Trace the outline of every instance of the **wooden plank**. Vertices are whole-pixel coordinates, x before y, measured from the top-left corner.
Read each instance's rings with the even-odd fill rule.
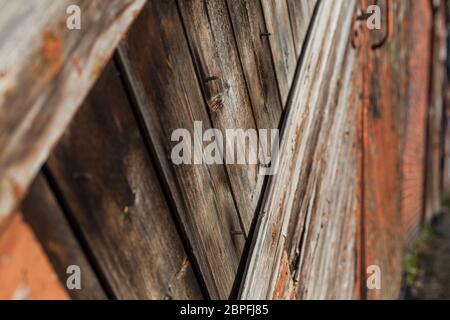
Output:
[[[292,98],[289,103],[286,119],[283,125],[283,134],[278,161],[279,169],[278,174],[270,179],[259,218],[255,236],[252,240],[252,249],[247,265],[244,280],[241,287],[240,297],[244,299],[266,299],[278,296],[278,290],[285,281],[280,281],[280,276],[286,272],[286,265],[283,261],[285,254],[285,240],[291,215],[298,212],[291,212],[296,199],[297,183],[302,183],[301,175],[304,171],[304,166],[316,157],[317,138],[323,119],[327,113],[328,101],[332,101],[336,94],[339,80],[338,76],[348,43],[355,2],[346,0],[321,2],[318,11],[317,19],[313,23],[310,39],[306,48],[303,65],[298,74],[293,85]],[[316,201],[327,201],[321,194],[315,194],[313,199],[317,197]],[[309,92],[308,96],[304,97],[304,92]],[[324,95],[323,90],[329,94]]]
[[[287,0],[294,42],[297,57],[300,56],[303,45],[308,29],[314,10],[316,4],[316,0]]]
[[[286,105],[288,95],[294,76],[297,65],[297,58],[290,21],[288,7],[286,1],[261,0],[267,29],[267,32],[270,33],[270,44],[276,72],[278,84],[283,106]]]
[[[209,294],[211,298],[228,298],[234,281],[245,239],[224,167],[220,165],[174,165],[170,158],[171,150],[175,143],[170,140],[173,129],[186,128],[192,135],[194,131],[194,121],[202,121],[203,131],[211,127],[187,41],[175,1],[155,1],[148,4],[119,49],[121,60],[142,118],[162,176],[176,209],[179,220],[193,253]],[[148,42],[150,46],[141,46]]]
[[[426,1],[412,1],[408,19],[409,37],[405,41],[408,47],[408,62],[407,71],[413,76],[408,79],[408,98],[406,114],[406,125],[404,136],[402,175],[402,219],[406,245],[413,245],[419,233],[424,209],[424,194],[426,147],[426,126],[430,77],[431,41],[432,16],[430,3]]]
[[[20,0],[16,1],[0,0],[0,95],[0,222],[12,211],[24,195],[28,186],[60,136],[110,56],[121,37],[144,4],[145,0],[113,0],[106,3],[102,1],[63,0],[59,1],[45,0],[36,1]],[[77,5],[81,8],[82,30],[69,30],[66,26],[66,10],[69,5]]]
[[[40,173],[32,184],[28,193],[22,204],[22,210],[25,220],[31,227],[53,266],[61,282],[65,284],[68,277],[67,268],[71,265],[79,266],[81,271],[81,289],[72,290],[68,290],[68,293],[72,299],[106,299],[107,297],[96,275],[86,257],[65,217],[63,212],[56,199],[44,175]]]
[[[444,153],[443,158],[444,156],[443,173],[443,202],[447,200],[450,195],[450,87],[447,82],[445,90],[444,111],[444,138],[443,136],[444,142]],[[449,79],[450,77],[446,78]]]
[[[214,1],[192,0],[178,0],[180,9],[192,53],[200,84],[208,105],[211,119],[213,126],[225,133],[226,129],[236,128],[245,130],[262,128],[269,123],[262,123],[267,117],[262,110],[251,104],[248,94],[246,84],[241,65],[225,0]],[[234,165],[226,165],[234,198],[246,233],[249,231],[262,187],[264,176],[258,174],[259,168],[258,164]],[[210,86],[210,81],[205,81],[209,77],[217,77],[214,86]],[[260,123],[255,122],[256,114]],[[222,151],[226,157],[226,150]]]
[[[198,284],[176,228],[156,173],[135,119],[119,74],[112,62],[107,67],[48,161],[48,166],[53,182],[67,204],[67,209],[80,229],[81,234],[99,268],[99,272],[108,284],[114,296],[120,299],[197,299],[202,297]]]
[[[363,204],[362,233],[364,247],[362,253],[364,279],[361,284],[363,298],[372,299],[395,299],[399,297],[402,280],[403,252],[403,233],[401,208],[402,186],[402,150],[405,127],[405,118],[408,102],[408,58],[406,51],[408,40],[408,28],[407,19],[401,18],[410,15],[411,2],[397,1],[390,3],[390,12],[383,10],[383,15],[388,17],[389,28],[385,25],[378,32],[380,36],[391,30],[387,41],[380,47],[374,50],[369,49],[377,39],[368,36],[369,43],[365,44],[366,64],[363,69],[364,75],[364,90],[363,163]],[[372,289],[366,286],[366,279],[369,275],[366,271],[371,265],[379,268],[381,275],[381,286],[379,290]]]
[[[15,300],[46,300],[50,299],[59,300],[65,300],[69,298],[67,293],[64,289],[64,284],[59,281],[52,267],[29,226],[24,222],[21,213],[13,213],[4,224],[5,228],[4,232],[0,233],[0,300],[10,299]]]
[[[442,150],[443,146],[442,137],[442,130],[444,107],[444,89],[446,58],[446,46],[445,5],[444,1],[436,1],[432,3],[433,7],[433,23],[434,31],[433,35],[432,62],[430,97],[428,112],[428,118],[427,149],[425,205],[424,219],[428,221],[441,210],[442,176]]]
[[[358,62],[356,51],[347,44],[347,49],[340,47],[334,57],[343,67],[334,66],[334,73],[330,81],[329,95],[324,103],[325,107],[314,157],[305,186],[301,186],[300,191],[303,196],[300,202],[299,216],[304,218],[302,236],[298,244],[299,260],[293,269],[297,285],[297,296],[301,299],[354,299],[356,295],[355,288],[357,269],[358,250],[356,237],[358,216],[360,213],[358,155],[360,148],[360,132],[358,128],[358,116],[362,78]],[[351,16],[342,16],[342,21],[351,21]]]
[[[262,8],[259,1],[239,1],[227,0],[229,10],[241,62],[246,81],[247,86],[252,104],[257,127],[261,129],[267,129],[278,128],[281,116],[281,112],[283,108],[277,85],[277,82],[268,39],[264,34],[267,33]]]

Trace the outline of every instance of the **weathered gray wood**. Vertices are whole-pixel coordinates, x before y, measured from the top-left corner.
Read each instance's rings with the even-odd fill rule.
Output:
[[[250,98],[253,106],[255,120],[258,128],[263,129],[267,129],[278,128],[281,116],[282,107],[276,79],[275,70],[272,59],[270,48],[269,41],[266,35],[267,32],[260,2],[251,0],[239,1],[227,0],[229,10],[240,58],[242,65]]]
[[[72,299],[106,299],[107,297],[96,275],[87,259],[83,250],[70,227],[62,210],[49,186],[44,174],[40,173],[32,184],[28,193],[22,204],[22,212],[26,222],[30,225],[49,258],[62,284],[65,285],[66,281],[69,276],[66,271],[70,265],[75,265],[79,266],[82,274],[80,290],[67,290]]]
[[[334,246],[342,234],[332,223],[324,229],[327,233],[320,235],[321,225],[327,223],[325,217],[331,209],[328,200],[339,202],[344,207],[349,200],[352,208],[351,195],[332,195],[337,192],[326,183],[333,185],[338,157],[326,165],[325,159],[321,161],[320,154],[333,151],[333,144],[328,151],[318,148],[318,139],[329,139],[328,131],[331,136],[333,130],[341,130],[345,122],[343,117],[332,126],[332,113],[328,107],[338,104],[334,110],[348,106],[347,101],[348,91],[344,91],[340,104],[336,102],[342,65],[349,43],[349,37],[355,1],[340,0],[320,2],[317,18],[314,22],[306,49],[302,67],[293,85],[292,99],[288,106],[287,116],[283,125],[284,131],[280,147],[279,168],[278,174],[270,179],[259,218],[250,256],[241,288],[240,297],[244,299],[265,299],[279,296],[279,291],[296,285],[291,283],[294,277],[286,263],[286,251],[285,244],[291,215],[300,213],[292,211],[296,199],[297,183],[301,183],[303,174],[307,174],[307,194],[303,200],[310,199],[311,203],[302,209],[305,221],[306,239],[323,244],[331,234]],[[331,268],[336,260],[324,258],[324,268]],[[323,173],[324,168],[329,181],[318,184],[319,178]],[[324,134],[320,136],[320,130],[324,122],[328,124]],[[304,172],[305,166],[312,161],[314,165],[308,172]],[[323,291],[313,292],[313,296],[321,297]],[[351,219],[350,215],[339,219]],[[347,149],[353,144],[347,143]],[[346,225],[351,229],[351,223]],[[306,258],[300,258],[301,263]],[[319,193],[321,188],[324,193]],[[346,253],[351,256],[351,252]]]
[[[316,4],[316,0],[287,0],[288,5],[291,24],[292,31],[293,35],[295,48],[297,57],[300,56],[303,45],[306,35],[314,10]]]
[[[258,120],[262,120],[263,114],[262,110],[252,107],[248,94],[246,84],[234,38],[232,26],[229,17],[225,0],[212,1],[194,0],[179,0],[180,9],[193,56],[200,84],[209,106],[211,120],[214,127],[225,133],[225,129],[239,128],[245,130],[259,128],[253,114],[258,114]],[[260,194],[264,176],[258,174],[259,166],[254,164],[246,165],[226,165],[233,193],[246,233],[248,232],[253,219],[256,206]],[[216,76],[217,91],[208,91],[209,82],[206,78]],[[217,103],[214,109],[211,103]],[[220,98],[221,102],[213,101]]]
[[[41,0],[37,1],[21,0],[14,1],[0,0],[0,7],[0,222],[11,212],[25,193],[27,187],[65,128],[108,59],[121,37],[144,4],[145,0],[114,0],[105,2],[101,0],[88,1],[76,0]],[[81,8],[82,22],[81,30],[70,30],[66,28],[66,10],[69,5],[77,5]]]
[[[290,22],[288,7],[286,1],[261,0],[266,24],[267,32],[270,33],[269,39],[277,77],[277,79],[283,107],[285,106],[290,88],[293,80],[297,64],[297,57],[294,44],[293,35]]]
[[[67,205],[67,209],[77,224],[91,253],[115,296],[121,299],[197,299],[202,297],[198,285],[157,177],[156,173],[135,119],[119,74],[113,63],[109,63],[102,75],[47,162],[50,173]]]
[[[359,190],[358,150],[361,150],[358,118],[360,85],[363,81],[358,66],[355,52],[348,43],[347,49],[343,46],[338,48],[334,56],[337,64],[333,66],[333,73],[330,83],[329,93],[325,98],[322,118],[311,167],[304,190],[298,215],[304,218],[303,236],[297,244],[300,255],[293,271],[298,286],[297,292],[299,299],[355,299],[356,274],[359,272],[356,268],[358,256],[356,237],[358,216],[361,203],[358,198]],[[343,20],[352,18],[348,16],[341,16]]]
[[[173,129],[185,128],[193,135],[194,121],[202,121],[204,130],[209,129],[211,125],[182,24],[175,1],[150,1],[119,48],[120,57],[151,144],[167,189],[170,194],[180,222],[198,265],[209,294],[211,298],[227,298],[232,288],[244,243],[245,237],[235,205],[226,173],[223,165],[174,165],[170,158],[172,148],[176,143],[170,140]]]

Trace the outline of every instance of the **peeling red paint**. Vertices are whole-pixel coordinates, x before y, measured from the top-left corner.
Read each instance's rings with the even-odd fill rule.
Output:
[[[278,277],[272,299],[276,300],[280,300],[280,299],[284,300],[291,299],[291,300],[296,299],[296,292],[292,274],[289,265],[289,260],[286,251],[283,250],[282,256],[280,264],[280,270],[278,273]]]
[[[61,39],[54,34],[53,32],[49,31],[45,31],[43,34],[43,38],[42,53],[44,60],[50,65],[49,70],[50,74],[54,75],[59,71],[63,63],[61,56],[61,47],[62,49]]]
[[[59,281],[51,265],[29,226],[23,220],[21,214],[15,213],[7,223],[7,227],[0,237],[0,299],[69,299],[68,295]]]

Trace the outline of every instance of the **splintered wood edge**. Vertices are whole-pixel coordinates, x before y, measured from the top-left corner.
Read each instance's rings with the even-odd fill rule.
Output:
[[[0,129],[0,227],[9,215],[13,212],[53,147],[57,142],[102,70],[112,55],[122,37],[144,6],[146,0],[111,1],[101,4],[102,10],[109,20],[105,22],[98,10],[100,2],[91,2],[87,4],[79,0],[67,0],[48,3],[38,3],[0,0],[1,13],[0,26],[4,23],[10,29],[0,35],[3,45],[0,49],[0,118],[5,117]],[[70,30],[66,28],[66,8],[74,4],[86,9],[82,13],[82,29],[85,25],[88,30]],[[25,116],[15,114],[15,101],[7,98],[18,94],[23,95],[34,95],[21,110]],[[44,128],[31,136],[30,133],[37,120],[44,123]],[[20,18],[20,23],[15,24],[8,21],[8,17]],[[33,65],[33,59],[40,56],[43,62]],[[9,118],[18,120],[8,122]],[[43,112],[49,109],[53,112]],[[15,37],[13,42],[10,37]]]

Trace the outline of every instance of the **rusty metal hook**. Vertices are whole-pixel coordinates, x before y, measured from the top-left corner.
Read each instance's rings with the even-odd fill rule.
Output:
[[[368,13],[364,10],[359,7],[357,10],[356,17],[354,17],[352,31],[351,41],[354,48],[359,48],[357,37],[358,38],[361,31],[361,21],[365,21],[369,19],[372,15],[372,13]],[[371,45],[371,50],[376,50],[380,48],[387,42],[390,37],[391,29],[391,11],[390,7],[389,0],[385,0],[385,9],[386,15],[385,20],[386,28],[386,32],[381,40]]]
[[[391,17],[389,0],[385,0],[386,6],[385,5],[386,9],[386,32],[384,36],[379,42],[372,44],[371,48],[372,50],[376,50],[382,47],[388,40],[390,36],[391,29],[391,25],[390,21]]]
[[[358,6],[354,15],[352,19],[352,25],[350,38],[351,44],[354,49],[356,49],[360,47],[360,40],[359,40],[361,29],[361,20],[368,19],[366,18],[362,18],[366,16],[366,14],[362,12],[361,8]]]

